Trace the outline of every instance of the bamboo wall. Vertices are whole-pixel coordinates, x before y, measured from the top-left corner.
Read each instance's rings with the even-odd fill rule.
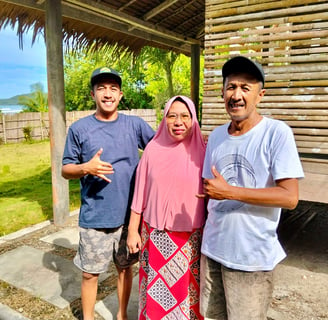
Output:
[[[49,120],[48,113],[32,112],[9,114],[0,114],[0,143],[17,143],[25,140],[23,129],[25,127],[31,127],[32,131],[31,136],[32,140],[41,140],[49,138]],[[132,110],[119,110],[120,113],[139,116],[149,123],[155,130],[157,127],[157,120],[156,111],[152,109],[134,109]],[[93,109],[88,111],[76,111],[66,112],[66,130],[75,121],[79,119],[95,112]]]
[[[228,121],[221,95],[222,80],[221,73],[221,68],[224,62],[233,55],[240,54],[256,59],[262,64],[266,77],[266,94],[259,107],[260,114],[283,120],[293,129],[299,152],[306,156],[328,159],[328,0],[288,0],[284,1],[264,0],[206,0],[204,96],[203,98],[202,131],[208,135],[215,127]]]

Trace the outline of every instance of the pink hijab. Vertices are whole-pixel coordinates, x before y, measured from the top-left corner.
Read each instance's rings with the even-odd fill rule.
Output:
[[[205,220],[205,207],[204,200],[196,198],[196,194],[202,193],[202,178],[201,180],[203,162],[205,151],[205,146],[197,118],[194,103],[188,97],[182,96],[176,96],[167,101],[164,111],[164,116],[157,132],[152,140],[147,146],[141,159],[137,169],[135,190],[131,209],[137,213],[143,213],[143,219],[152,227],[161,230],[166,229],[172,231],[192,231],[193,229],[203,227]],[[192,115],[192,130],[190,135],[181,141],[177,141],[172,138],[168,131],[165,118],[172,104],[178,98],[182,99],[188,107]]]

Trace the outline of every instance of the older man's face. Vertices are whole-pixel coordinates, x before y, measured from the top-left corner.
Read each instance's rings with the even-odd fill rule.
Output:
[[[262,83],[255,78],[251,75],[246,73],[236,73],[228,76],[225,80],[224,86],[222,92],[225,103],[226,111],[230,116],[232,120],[238,121],[242,121],[246,119],[250,118],[257,113],[256,108],[257,105],[261,100],[264,95],[265,91],[262,87]]]

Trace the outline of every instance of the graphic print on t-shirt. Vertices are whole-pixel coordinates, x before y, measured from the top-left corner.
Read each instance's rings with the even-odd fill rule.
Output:
[[[230,154],[218,159],[218,160],[215,164],[217,171],[221,174],[228,184],[235,186],[243,187],[248,188],[256,188],[256,181],[254,169],[245,157],[239,154]],[[235,210],[241,207],[246,204],[242,202],[234,200],[221,200],[216,205],[218,211],[225,212],[230,212]]]

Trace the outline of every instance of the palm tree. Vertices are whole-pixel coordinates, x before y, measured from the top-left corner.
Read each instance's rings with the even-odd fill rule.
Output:
[[[166,51],[162,49],[150,47],[145,47],[142,53],[142,57],[146,62],[158,64],[162,67],[165,71],[168,87],[168,96],[171,97],[175,95],[174,91],[172,71],[175,62],[179,56],[180,55],[176,53],[171,51]]]
[[[43,85],[40,83],[36,83],[32,85],[31,86],[31,94],[23,96],[19,96],[18,100],[18,104],[22,105],[23,107],[23,112],[48,112],[48,100],[47,93],[45,93],[43,89]]]
[[[44,113],[48,112],[48,98],[47,94],[43,90],[43,85],[40,83],[36,83],[31,86],[31,94],[23,96],[18,96],[18,104],[23,105],[23,112],[41,112],[41,120],[42,126],[46,132],[47,136],[49,136],[48,130],[44,120]],[[28,126],[23,129],[25,138],[28,141],[27,137],[29,137],[31,133],[32,128]]]

